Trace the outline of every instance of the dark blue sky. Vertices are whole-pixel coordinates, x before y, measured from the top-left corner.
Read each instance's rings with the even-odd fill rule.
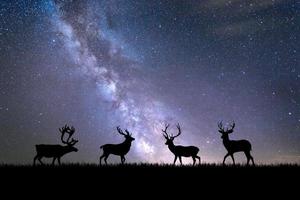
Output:
[[[230,138],[237,139],[246,138],[252,142],[254,158],[260,163],[281,162],[300,162],[300,73],[299,60],[300,4],[294,1],[284,0],[242,0],[214,0],[130,1],[113,0],[107,1],[50,1],[2,1],[0,9],[0,63],[1,69],[0,130],[0,161],[11,163],[31,163],[34,153],[34,143],[60,143],[58,128],[67,123],[75,125],[79,152],[68,155],[64,160],[71,161],[97,162],[100,153],[99,146],[105,143],[115,143],[123,141],[114,128],[118,125],[128,128],[136,138],[128,157],[128,161],[170,162],[173,158],[166,146],[160,130],[165,122],[171,123],[173,132],[177,122],[181,123],[183,134],[174,142],[183,145],[197,145],[204,162],[220,162],[226,152],[217,129],[217,122],[221,120],[227,122],[236,121],[236,129]]]

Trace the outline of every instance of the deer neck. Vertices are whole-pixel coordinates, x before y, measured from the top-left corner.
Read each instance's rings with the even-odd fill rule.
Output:
[[[124,146],[126,146],[130,147],[131,145],[131,141],[126,139],[125,140],[123,143]]]
[[[66,145],[67,146],[63,146],[64,155],[65,154],[71,152],[72,150],[70,146]]]
[[[231,141],[229,138],[228,134],[227,136],[224,136],[223,141],[223,143],[226,148],[230,145]]]
[[[168,143],[168,147],[170,151],[174,153],[175,151],[175,147],[176,147],[172,141],[169,145]]]

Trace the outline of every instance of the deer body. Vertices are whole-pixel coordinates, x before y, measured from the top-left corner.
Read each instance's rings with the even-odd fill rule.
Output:
[[[42,156],[47,158],[56,157],[62,157],[64,155],[73,151],[76,151],[74,147],[58,145],[53,145],[43,144],[39,144],[41,145],[36,145],[36,149],[37,155],[42,155]]]
[[[131,136],[127,130],[125,130],[126,134],[118,127],[117,128],[118,132],[125,137],[125,141],[119,144],[106,144],[99,147],[104,150],[102,156],[100,156],[100,162],[99,160],[100,165],[103,158],[104,158],[105,164],[107,164],[107,160],[110,154],[117,155],[121,157],[121,161],[122,165],[125,161],[125,156],[129,151],[131,146],[131,142],[135,139]]]
[[[104,152],[110,152],[110,154],[117,155],[125,155],[129,152],[131,145],[131,141],[126,141],[126,139],[123,143],[119,144],[106,144],[101,146],[100,148],[102,148]]]
[[[194,146],[188,146],[174,145],[173,143],[169,145],[168,146],[169,150],[176,156],[177,154],[178,158],[180,156],[186,157],[190,157],[194,155],[197,155],[199,151],[199,148]]]
[[[231,154],[237,152],[251,151],[252,149],[250,142],[247,140],[229,140],[223,139],[223,144],[227,151]]]
[[[60,164],[60,161],[61,157],[68,153],[72,152],[76,152],[79,150],[73,146],[79,141],[72,139],[72,141],[69,141],[70,137],[74,134],[75,130],[72,126],[72,128],[69,128],[67,125],[61,129],[59,129],[62,134],[61,137],[62,144],[63,143],[67,145],[59,145],[43,144],[35,145],[36,149],[36,155],[34,158],[33,164],[35,165],[37,159],[42,165],[43,163],[41,159],[44,157],[49,158],[53,158],[52,164],[54,164],[56,159],[58,160],[58,164]],[[67,141],[63,141],[65,140],[63,138],[65,133],[68,133],[69,135]]]
[[[181,134],[181,130],[179,125],[178,123],[177,127],[179,131],[178,135],[174,136],[169,136],[167,132],[167,127],[168,129],[169,125],[166,125],[165,130],[163,130],[165,139],[167,140],[165,144],[168,145],[169,150],[173,153],[175,157],[174,160],[173,164],[175,164],[178,157],[180,162],[182,165],[182,161],[181,157],[192,157],[193,161],[193,165],[195,165],[196,161],[196,157],[199,161],[200,164],[201,162],[201,158],[197,155],[199,151],[199,148],[194,146],[188,146],[174,145],[173,141],[175,137],[179,136]]]
[[[229,134],[232,133],[235,126],[235,122],[231,125],[231,129],[224,130],[222,123],[218,123],[219,131],[222,135],[221,137],[223,140],[223,144],[226,150],[227,150],[227,154],[225,155],[223,160],[223,164],[225,164],[225,161],[228,156],[232,156],[231,157],[233,161],[233,164],[235,164],[235,160],[233,154],[237,152],[244,152],[245,155],[247,159],[247,165],[249,165],[249,161],[251,160],[253,165],[255,165],[254,162],[253,158],[250,153],[252,149],[251,143],[247,140],[230,140],[229,138]]]

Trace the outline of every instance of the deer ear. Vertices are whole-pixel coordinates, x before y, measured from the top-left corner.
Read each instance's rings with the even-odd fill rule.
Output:
[[[218,131],[218,132],[223,133],[223,131],[219,130]]]

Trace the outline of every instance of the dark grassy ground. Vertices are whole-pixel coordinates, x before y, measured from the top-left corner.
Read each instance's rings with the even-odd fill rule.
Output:
[[[136,173],[147,173],[145,172],[154,173],[160,172],[169,173],[200,173],[207,172],[212,170],[215,172],[221,171],[226,172],[252,172],[250,171],[265,172],[270,171],[270,172],[282,170],[285,171],[300,171],[300,165],[296,164],[261,164],[253,166],[251,165],[247,166],[247,165],[238,164],[234,165],[230,164],[225,165],[219,164],[204,164],[192,166],[193,165],[184,165],[162,164],[135,163],[119,164],[113,164],[103,165],[84,163],[66,163],[68,164],[56,165],[58,164],[53,165],[49,164],[42,165],[38,164],[34,166],[32,165],[0,164],[0,170],[3,171],[26,171],[32,173],[42,171],[74,171],[81,172],[85,171],[102,172],[102,171],[115,173],[119,171],[121,173],[126,172],[135,174]]]
[[[34,165],[28,164],[23,165],[21,164],[0,164],[0,169],[69,169],[95,169],[99,170],[106,169],[145,169],[149,170],[156,169],[183,169],[183,170],[187,169],[191,170],[192,169],[283,169],[300,169],[300,165],[296,164],[259,164],[254,166],[250,164],[251,165],[237,164],[236,165],[228,164],[224,165],[220,164],[210,163],[191,165],[181,165],[177,164],[175,165],[171,164],[141,163],[137,163],[115,164],[106,164],[108,165],[103,164],[101,165],[89,163],[62,163],[61,165],[55,164],[56,165],[48,164],[42,165],[38,164]]]
[[[142,192],[146,197],[160,199],[162,194],[165,197],[172,197],[182,196],[187,197],[207,195],[215,196],[222,195],[227,198],[238,197],[236,193],[241,193],[243,198],[248,198],[252,197],[257,198],[264,194],[270,196],[285,195],[285,197],[296,194],[298,190],[300,179],[300,166],[289,164],[248,166],[240,165],[232,166],[234,165],[204,164],[195,166],[185,165],[182,166],[151,164],[101,165],[79,163],[77,164],[65,164],[52,166],[48,165],[43,166],[39,165],[35,166],[29,165],[0,165],[0,171],[1,191],[5,191],[12,188],[16,191],[20,191],[25,188],[28,191],[39,191],[49,195],[66,190],[66,194],[73,196],[84,193],[84,195],[92,194],[100,195],[107,194],[112,195],[138,196],[137,191]]]
[[[108,179],[114,177],[130,177],[133,179],[137,178],[138,179],[145,177],[150,179],[161,178],[166,178],[174,179],[179,178],[184,179],[188,179],[192,177],[197,178],[201,178],[207,176],[225,178],[232,176],[238,176],[240,175],[251,178],[255,177],[259,178],[260,175],[265,176],[275,176],[280,177],[281,175],[286,176],[292,175],[299,178],[300,166],[295,164],[258,165],[254,166],[238,165],[204,164],[192,166],[193,165],[184,165],[158,164],[147,164],[143,163],[123,164],[101,165],[81,163],[73,163],[75,164],[49,165],[38,165],[34,166],[30,165],[0,165],[0,174],[19,174],[22,176],[30,175],[29,176],[41,175],[48,176],[63,174],[66,176],[71,175],[69,176],[75,175],[79,177],[83,174],[86,174]]]
[[[27,164],[29,165],[5,164],[0,164],[0,170],[10,170],[40,171],[40,170],[44,171],[67,170],[65,171],[72,170],[70,171],[77,170],[81,171],[90,170],[94,170],[99,172],[103,171],[110,171],[114,172],[118,171],[137,172],[137,173],[142,172],[166,171],[188,172],[189,171],[198,172],[210,170],[219,171],[219,170],[226,171],[252,171],[256,170],[261,171],[268,170],[294,170],[298,171],[300,169],[300,165],[296,164],[261,164],[253,166],[249,165],[235,164],[237,165],[228,164],[224,165],[220,164],[202,164],[193,166],[193,165],[154,164],[144,163],[138,163],[116,164],[107,164],[109,165],[102,164],[102,165],[86,163],[64,163],[60,165],[56,164],[54,165],[48,164],[42,165],[38,164],[34,165]]]

